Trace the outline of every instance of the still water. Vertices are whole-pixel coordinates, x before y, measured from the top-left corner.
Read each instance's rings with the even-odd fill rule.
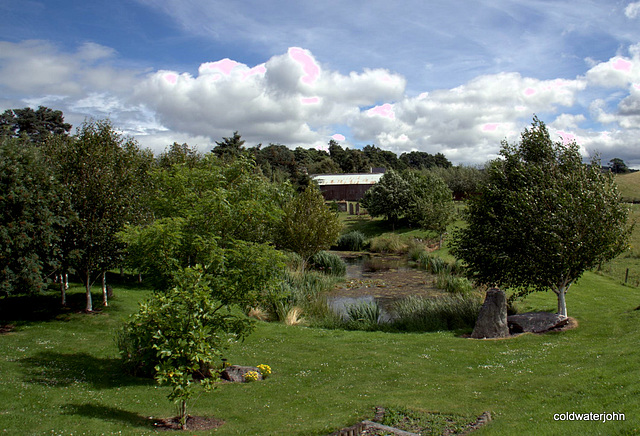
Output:
[[[434,296],[439,292],[433,285],[433,276],[410,265],[404,256],[372,256],[366,255],[354,257],[340,252],[347,265],[346,272],[346,281],[341,287],[328,294],[327,301],[330,307],[337,313],[346,316],[346,307],[355,304],[376,302],[382,309],[382,321],[389,320],[392,307],[396,301],[411,295],[424,296]]]

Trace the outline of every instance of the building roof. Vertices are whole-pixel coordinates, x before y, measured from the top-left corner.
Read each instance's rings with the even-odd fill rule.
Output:
[[[311,176],[312,180],[316,181],[319,186],[340,185],[372,185],[378,182],[384,174],[380,173],[366,173],[364,174],[323,174]]]

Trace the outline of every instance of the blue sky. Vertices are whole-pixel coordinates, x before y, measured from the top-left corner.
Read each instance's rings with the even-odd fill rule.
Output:
[[[249,145],[274,142],[294,147],[323,147],[332,137],[350,148],[372,143],[400,154],[413,150],[443,153],[456,164],[480,165],[497,155],[502,140],[516,141],[535,113],[547,124],[555,140],[577,141],[586,157],[598,152],[604,161],[620,156],[631,166],[640,168],[640,2],[624,1],[432,1],[342,1],[118,0],[104,1],[0,0],[3,24],[0,28],[0,109],[43,105],[64,111],[67,121],[77,126],[86,118],[110,118],[117,127],[157,153],[173,142],[186,142],[205,150],[237,129]]]

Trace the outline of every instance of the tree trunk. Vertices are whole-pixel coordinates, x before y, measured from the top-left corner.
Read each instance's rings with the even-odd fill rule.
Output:
[[[554,292],[557,294],[558,300],[558,310],[557,312],[558,314],[566,317],[567,315],[566,300],[565,295],[566,297],[566,291],[568,290],[568,286],[563,286],[558,289],[558,290]]]
[[[93,311],[92,306],[91,285],[90,271],[86,270],[86,310],[87,312],[91,312]]]
[[[182,430],[186,430],[187,428],[187,417],[188,419],[187,412],[187,404],[185,400],[181,400],[180,415],[180,421],[182,429]]]
[[[108,300],[106,278],[106,271],[104,271],[102,275],[102,286],[103,300],[103,304],[105,307],[108,306]]]
[[[65,308],[67,304],[66,301],[66,293],[67,285],[65,284],[64,275],[61,273],[59,276],[60,283],[61,297],[61,305]]]

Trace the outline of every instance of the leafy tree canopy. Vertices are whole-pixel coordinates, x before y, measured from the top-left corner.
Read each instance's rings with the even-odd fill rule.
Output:
[[[72,215],[63,187],[57,182],[51,169],[42,155],[42,151],[23,139],[12,139],[4,137],[0,143],[0,293],[9,294],[38,292],[48,281],[49,276],[59,267],[62,233]]]
[[[452,253],[465,262],[472,277],[481,283],[515,289],[520,296],[538,290],[551,290],[558,295],[558,313],[567,316],[565,292],[584,272],[617,255],[625,249],[630,229],[627,220],[627,209],[621,202],[612,174],[601,173],[599,161],[595,160],[589,165],[583,164],[578,145],[552,141],[544,123],[535,117],[531,128],[523,131],[520,143],[514,145],[503,142],[501,153],[502,159],[494,161],[487,170],[488,179],[479,196],[470,199],[467,217],[468,226],[454,233]]]
[[[615,158],[610,160],[610,167],[612,172],[618,174],[623,173],[627,173],[630,171],[629,169],[623,160],[619,158]]]
[[[238,246],[240,240],[251,244],[256,250],[269,249],[258,246],[274,242],[275,229],[282,215],[281,205],[286,195],[280,186],[269,182],[260,175],[251,159],[241,156],[232,161],[224,162],[212,155],[208,155],[195,167],[175,165],[168,169],[156,169],[150,173],[150,182],[156,188],[149,199],[149,206],[156,219],[150,224],[129,227],[119,236],[128,246],[129,262],[152,280],[157,288],[164,289],[171,285],[174,273],[180,269],[201,263],[207,272],[214,275],[222,272],[226,266],[220,264],[220,256],[229,256],[226,251]]]
[[[46,146],[49,163],[56,172],[56,177],[65,188],[73,210],[77,216],[66,228],[64,239],[66,253],[76,252],[80,254],[72,264],[87,288],[87,310],[92,311],[90,287],[98,274],[117,265],[122,258],[121,245],[115,234],[124,228],[125,224],[138,222],[145,217],[142,200],[146,195],[146,174],[152,163],[152,153],[142,151],[136,142],[119,134],[108,120],[85,122],[73,137],[59,136],[48,142]]]
[[[10,109],[5,111],[0,117],[0,133],[5,136],[14,137],[19,137],[23,136],[28,138],[35,143],[43,143],[48,136],[53,135],[66,135],[71,129],[71,125],[64,122],[64,118],[62,112],[58,110],[54,110],[40,105],[36,111],[29,107],[22,109]]]
[[[426,172],[407,171],[400,173],[391,170],[386,172],[378,182],[366,192],[362,200],[362,204],[371,216],[384,216],[394,227],[401,218],[406,218],[409,223],[427,229],[443,232],[453,218],[453,200],[451,191],[442,179],[436,173]]]
[[[308,186],[300,193],[293,193],[283,207],[283,216],[278,228],[278,235],[277,244],[280,248],[292,251],[299,254],[306,262],[315,254],[323,250],[329,249],[339,236],[341,226],[336,213],[327,206],[321,193],[314,184]]]

